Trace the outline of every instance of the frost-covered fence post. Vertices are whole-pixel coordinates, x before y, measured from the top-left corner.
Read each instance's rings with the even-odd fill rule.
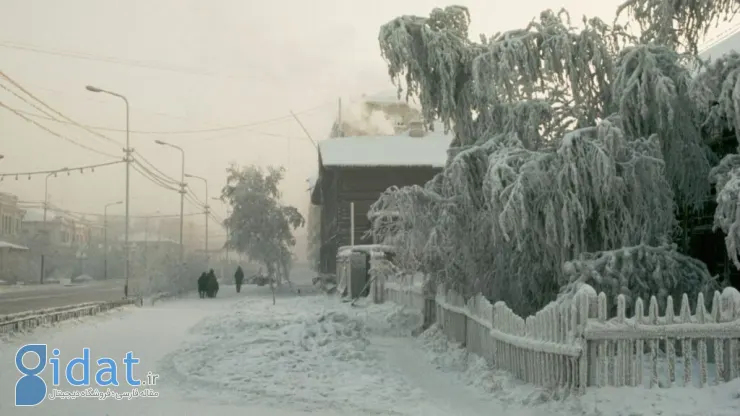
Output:
[[[385,301],[384,296],[384,287],[387,274],[383,268],[382,262],[385,258],[385,253],[372,250],[370,254],[371,257],[369,275],[373,282],[372,285],[372,290],[374,303],[382,303]]]
[[[716,358],[717,374],[718,379],[725,381],[729,381],[738,377],[738,353],[740,353],[739,343],[738,339],[729,338],[722,341],[717,340],[715,344],[722,347],[715,351]],[[729,322],[734,321],[740,318],[740,292],[732,287],[725,288],[720,297],[720,322]]]
[[[596,385],[596,372],[597,354],[596,343],[586,340],[585,333],[589,319],[594,319],[598,318],[598,297],[594,288],[584,283],[579,289],[574,299],[576,303],[578,312],[577,323],[577,328],[571,328],[572,331],[576,331],[575,335],[581,344],[581,355],[579,358],[579,378],[578,389],[580,393],[584,393],[587,386],[591,385]]]
[[[438,326],[442,329],[443,333],[445,332],[446,321],[447,317],[446,311],[444,307],[445,305],[445,301],[446,289],[445,285],[442,283],[437,286],[437,289],[435,298],[436,310],[436,317]]]

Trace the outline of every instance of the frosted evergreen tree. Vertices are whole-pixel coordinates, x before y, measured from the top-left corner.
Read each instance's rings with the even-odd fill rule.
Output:
[[[669,245],[684,224],[675,220],[703,208],[710,192],[709,173],[716,158],[705,137],[709,92],[692,78],[685,56],[677,53],[674,39],[661,31],[646,44],[627,34],[624,28],[584,17],[581,28],[572,27],[567,12],[546,11],[524,29],[497,34],[475,43],[468,39],[469,13],[463,6],[434,9],[428,18],[403,15],[380,28],[380,49],[400,92],[419,97],[427,123],[438,119],[455,134],[446,169],[426,186],[387,190],[373,207],[376,239],[400,246],[399,260],[404,267],[420,269],[469,296],[480,291],[493,300],[503,299],[519,312],[532,312],[554,298],[564,285],[566,289],[583,281],[583,276],[563,269],[570,261],[599,262],[606,256],[618,257],[625,285],[604,286],[610,295],[638,292],[652,278],[660,295],[689,287],[689,292],[715,284],[705,268],[661,270],[657,265],[690,260]],[[644,246],[657,261],[632,263],[622,250]],[[642,24],[650,19],[641,15],[636,20]],[[637,3],[624,7],[634,11]],[[587,253],[601,253],[597,259]]]

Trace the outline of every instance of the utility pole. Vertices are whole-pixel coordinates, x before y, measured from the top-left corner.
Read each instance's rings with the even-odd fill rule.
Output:
[[[204,182],[205,188],[205,201],[204,205],[205,223],[205,236],[204,245],[207,264],[211,263],[209,262],[210,258],[208,242],[209,237],[208,230],[210,210],[210,206],[208,204],[209,197],[208,196],[208,181],[204,178],[196,175],[186,174],[185,173],[185,177],[198,179]]]
[[[131,154],[133,150],[130,146],[130,118],[129,103],[126,97],[120,94],[87,85],[86,89],[91,92],[100,93],[105,93],[122,99],[125,103],[126,129],[126,138],[124,151],[125,169],[125,239],[124,243],[125,261],[124,276],[125,280],[124,291],[124,297],[128,298],[130,271],[130,251],[129,242],[130,220],[130,166],[132,159]]]
[[[45,249],[41,256],[41,264],[40,279],[40,283],[43,284],[45,276],[45,251],[48,246],[50,242],[50,234],[47,228],[47,221],[48,199],[49,196],[48,191],[48,179],[52,176],[56,177],[58,172],[52,172],[47,174],[45,178],[45,185],[43,211],[43,229],[45,241],[44,240]],[[64,167],[66,168],[61,169],[60,172],[68,171],[68,168]]]
[[[180,192],[180,224],[179,228],[180,260],[181,266],[184,262],[184,243],[183,239],[184,219],[184,200],[186,192],[185,173],[185,152],[181,147],[159,140],[154,140],[157,144],[174,148],[180,151],[182,156],[181,163],[181,180],[179,185],[180,187],[179,194]]]
[[[123,204],[123,200],[111,203],[104,205],[104,280],[107,280],[108,276],[108,253],[109,249],[108,242],[108,229],[107,210],[109,206],[118,205]]]

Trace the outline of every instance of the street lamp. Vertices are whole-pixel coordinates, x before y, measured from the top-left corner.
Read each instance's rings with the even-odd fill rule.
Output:
[[[155,140],[156,145],[157,144],[174,148],[180,151],[182,156],[181,167],[181,173],[180,192],[181,196],[180,201],[180,232],[179,236],[180,250],[180,263],[182,264],[184,260],[184,246],[183,239],[184,217],[184,206],[185,188],[186,186],[184,178],[185,178],[185,154],[184,150],[180,147],[160,140]]]
[[[206,201],[204,205],[205,223],[205,251],[207,263],[209,262],[210,257],[208,249],[208,229],[209,215],[210,213],[209,208],[210,208],[207,201],[209,200],[208,195],[208,182],[205,178],[198,176],[189,174],[185,174],[184,176],[190,178],[198,179],[203,181],[205,185],[205,199]]]
[[[108,233],[107,210],[109,206],[119,205],[123,203],[123,201],[116,201],[118,202],[113,202],[105,205],[104,208],[104,279],[107,280],[108,274]]]
[[[126,139],[124,151],[126,165],[125,184],[125,237],[124,248],[125,262],[124,275],[125,279],[124,292],[124,297],[128,297],[130,266],[129,246],[130,204],[130,167],[131,159],[130,155],[132,151],[130,147],[130,118],[129,103],[126,97],[117,93],[89,85],[85,87],[89,92],[99,93],[103,93],[117,97],[123,100],[125,104],[126,116]]]
[[[43,211],[43,227],[45,235],[45,240],[48,245],[50,235],[46,224],[47,222],[48,198],[48,181],[51,176],[56,177],[58,172],[68,172],[68,168],[66,167],[57,172],[51,172],[46,175],[45,180],[45,185]],[[45,255],[42,251],[41,260],[40,283],[43,284],[45,276]]]
[[[49,178],[53,176],[56,177],[58,173],[63,172],[67,172],[70,170],[65,167],[58,171],[48,173],[45,178],[44,206],[43,213],[43,221],[45,225],[47,219],[48,199],[49,194],[48,193],[48,182]]]
[[[228,242],[230,238],[229,228],[227,224],[223,224],[226,230],[227,245],[226,250],[226,260],[228,264],[230,264],[229,251]],[[210,198],[215,201],[216,201],[225,202],[219,198],[215,197]],[[226,210],[227,214],[227,218],[230,215],[228,206],[227,206]]]

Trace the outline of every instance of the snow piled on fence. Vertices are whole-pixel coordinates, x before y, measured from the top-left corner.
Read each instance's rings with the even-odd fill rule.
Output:
[[[392,305],[372,305],[352,308],[335,300],[328,302],[326,297],[312,296],[277,302],[273,307],[270,299],[252,299],[228,315],[207,319],[191,329],[195,339],[165,359],[164,371],[168,377],[177,377],[189,397],[198,400],[213,401],[223,404],[247,404],[284,405],[289,402],[297,409],[319,413],[327,410],[385,412],[399,401],[421,399],[419,390],[407,385],[402,378],[380,365],[382,353],[371,344],[370,336],[407,336],[421,324],[421,317]]]
[[[450,341],[435,324],[420,336],[420,340],[427,354],[428,359],[440,369],[465,384],[474,387],[487,394],[494,400],[498,400],[512,407],[527,407],[534,414],[606,416],[640,416],[659,415],[684,416],[737,416],[740,412],[740,379],[720,385],[701,388],[689,387],[679,387],[647,389],[642,387],[602,388],[589,388],[584,396],[569,395],[563,391],[550,391],[516,381],[506,372],[494,370],[484,359],[468,352],[458,344]]]

